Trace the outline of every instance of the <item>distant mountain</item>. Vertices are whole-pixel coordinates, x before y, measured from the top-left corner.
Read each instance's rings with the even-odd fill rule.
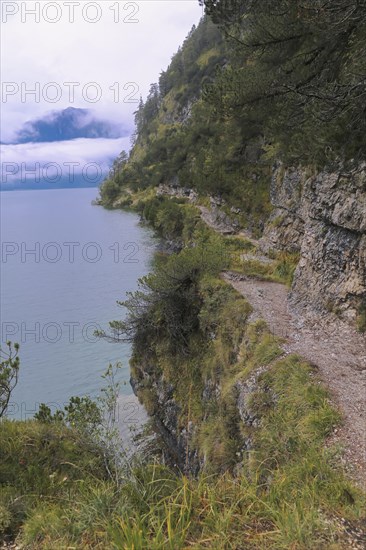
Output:
[[[13,144],[65,141],[80,138],[88,138],[92,139],[99,138],[115,139],[126,136],[130,133],[120,125],[104,120],[98,119],[90,110],[70,107],[60,111],[54,111],[41,118],[31,121],[26,122],[18,132]]]

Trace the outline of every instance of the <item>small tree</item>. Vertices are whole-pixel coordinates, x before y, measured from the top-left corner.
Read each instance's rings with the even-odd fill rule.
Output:
[[[114,161],[112,167],[110,176],[112,180],[116,180],[128,161],[128,153],[124,150],[122,150],[122,151],[119,155]]]
[[[18,356],[19,344],[15,343],[12,346],[12,342],[8,341],[6,344],[7,348],[7,352],[0,347],[0,418],[6,413],[9,403],[11,394],[15,387],[18,381],[19,369],[20,361]]]
[[[118,421],[118,398],[120,391],[120,384],[117,379],[118,373],[123,366],[119,363],[114,365],[110,364],[102,377],[108,384],[102,389],[100,394],[95,400],[88,396],[78,397],[73,396],[63,410],[58,410],[53,414],[48,406],[42,402],[34,418],[38,421],[44,423],[62,423],[79,433],[80,439],[78,444],[90,447],[92,443],[92,448],[102,457],[107,476],[118,486],[122,481],[123,476],[122,465],[128,466],[128,455],[119,432]]]

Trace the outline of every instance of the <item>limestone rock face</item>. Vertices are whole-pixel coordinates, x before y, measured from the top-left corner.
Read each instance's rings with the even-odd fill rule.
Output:
[[[162,445],[161,450],[163,454],[165,462],[187,474],[196,475],[199,471],[202,465],[202,459],[200,458],[196,449],[191,447],[190,443],[194,437],[195,427],[191,421],[188,426],[182,426],[179,419],[181,411],[180,406],[174,398],[174,386],[165,381],[158,369],[154,364],[143,361],[130,380],[131,385],[135,394],[147,409],[148,414],[152,419],[155,430],[160,436]],[[149,388],[150,399],[147,399],[146,392],[146,388]],[[153,401],[151,405],[151,397]]]
[[[322,172],[315,175],[307,175],[305,170],[293,169],[285,169],[280,165],[275,168],[271,185],[271,200],[275,208],[267,225],[260,243],[263,250],[274,249],[300,253],[300,259],[295,275],[291,296],[294,305],[320,311],[331,311],[353,320],[361,303],[366,299],[366,163],[348,170],[340,168],[331,172]]]
[[[302,192],[304,181],[304,175],[301,171],[289,168],[285,171],[281,165],[275,167],[271,183],[271,191],[270,196],[272,205],[275,207],[269,221],[265,227],[262,239],[260,241],[260,245],[263,251],[267,253],[270,249],[279,250],[285,250],[291,252],[299,252],[301,247],[301,243],[304,233],[304,221],[305,215],[302,211]]]

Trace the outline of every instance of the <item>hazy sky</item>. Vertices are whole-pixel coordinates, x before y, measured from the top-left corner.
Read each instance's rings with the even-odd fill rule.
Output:
[[[1,66],[3,88],[2,115],[4,138],[8,139],[17,127],[27,120],[51,110],[64,108],[68,106],[93,108],[102,115],[123,120],[134,110],[135,104],[126,102],[146,95],[150,82],[156,82],[161,70],[166,68],[172,56],[189,31],[193,23],[197,23],[202,13],[197,0],[148,0],[132,2],[102,0],[98,2],[83,0],[74,1],[40,2],[26,1],[18,2],[2,0],[1,4],[2,12]],[[30,11],[35,10],[37,3],[40,21],[36,23],[35,16]],[[32,89],[37,90],[36,95],[25,93]],[[73,87],[75,97],[72,103],[72,91]],[[18,9],[18,13],[10,14]]]
[[[197,0],[142,0],[131,2],[121,0],[92,2],[87,0],[67,1],[11,1],[1,0],[1,73],[2,81],[1,124],[1,141],[10,141],[25,122],[41,116],[53,110],[60,110],[69,106],[92,109],[101,118],[119,122],[129,129],[133,128],[133,113],[140,95],[146,97],[150,83],[157,81],[161,70],[166,68],[173,54],[185,38],[193,24],[197,24],[203,12]],[[26,152],[27,148],[23,144],[22,148],[3,146],[3,153],[8,160]],[[117,152],[121,149],[118,140],[111,140],[111,148]],[[47,152],[47,145],[36,144],[37,156],[42,148]],[[78,146],[69,142],[69,147]]]

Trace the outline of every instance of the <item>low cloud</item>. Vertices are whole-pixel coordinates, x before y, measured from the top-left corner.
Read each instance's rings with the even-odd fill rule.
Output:
[[[10,144],[1,146],[2,165],[1,170],[1,185],[2,189],[23,188],[44,188],[58,186],[77,187],[81,185],[89,186],[98,185],[108,172],[114,159],[124,148],[127,152],[130,148],[130,137],[125,137],[117,139],[106,139],[102,138],[92,139],[83,138],[74,140],[44,143]]]
[[[129,127],[133,125],[133,114],[136,109],[140,95],[146,99],[150,83],[158,81],[160,70],[165,70],[172,56],[181,44],[193,24],[198,22],[202,12],[197,0],[149,0],[133,2],[119,2],[105,0],[97,3],[102,11],[102,17],[94,25],[81,16],[86,2],[76,3],[74,23],[69,22],[67,2],[58,2],[62,15],[61,20],[53,24],[46,21],[44,16],[37,22],[35,16],[30,14],[22,18],[22,11],[32,11],[38,3],[42,12],[44,4],[40,2],[8,2],[17,6],[14,15],[7,16],[2,28],[2,47],[0,51],[3,83],[6,90],[12,89],[13,93],[6,96],[1,106],[2,113],[1,138],[3,142],[14,142],[16,133],[27,121],[41,118],[51,110],[62,110],[69,107],[93,109],[101,120],[118,121]],[[92,82],[101,90],[101,98],[95,103],[86,100],[93,92]],[[55,104],[47,98],[55,93],[55,86],[63,92]],[[71,102],[69,88],[66,83],[75,83],[75,97]],[[115,23],[116,7],[120,8],[118,21]],[[49,7],[48,18],[54,17],[53,11]],[[91,7],[88,15],[94,16]]]

